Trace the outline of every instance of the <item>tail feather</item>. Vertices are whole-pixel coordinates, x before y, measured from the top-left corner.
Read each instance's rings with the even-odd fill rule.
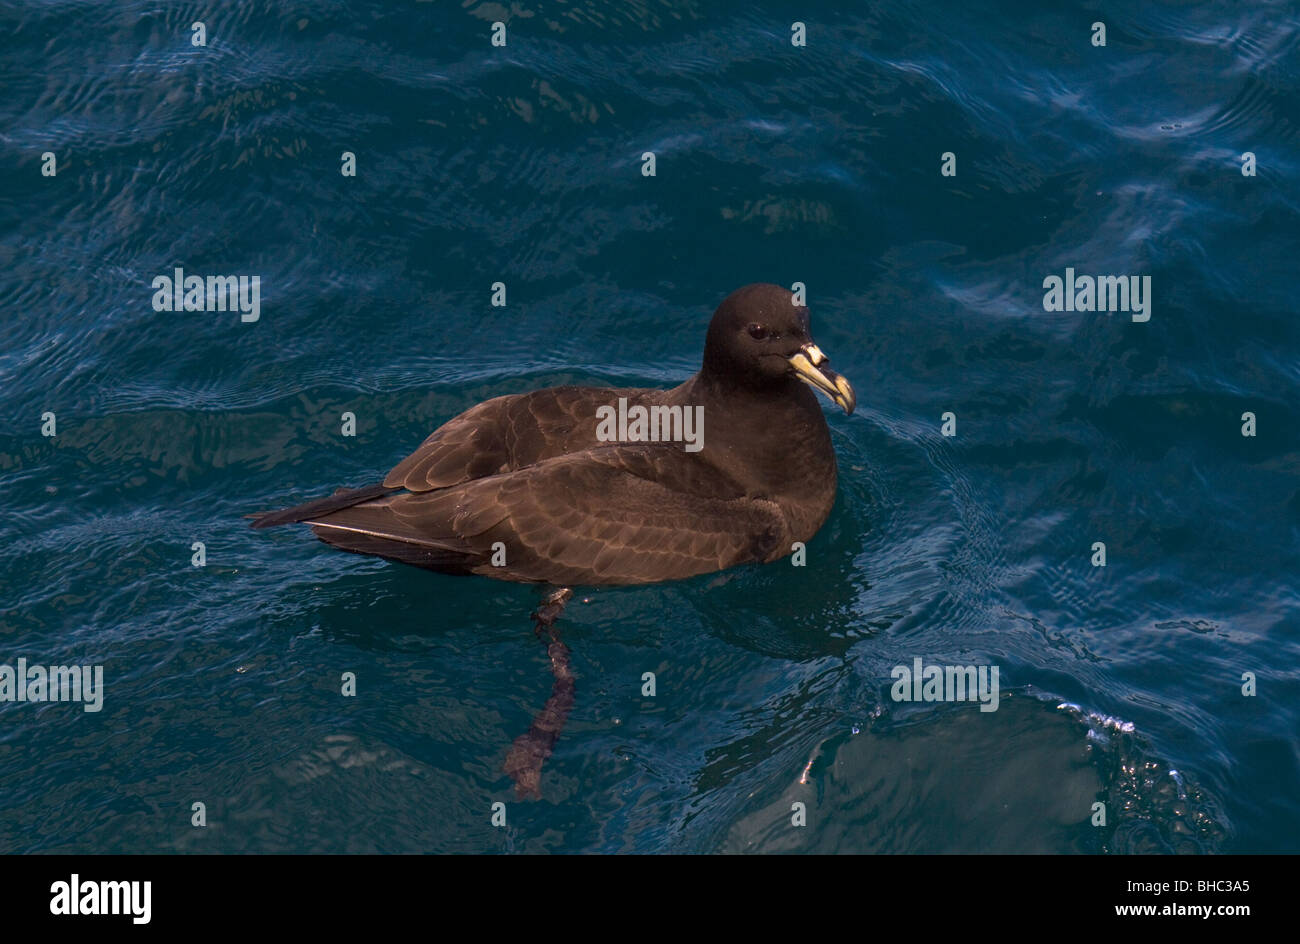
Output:
[[[403,489],[374,485],[363,488],[337,490],[335,494],[287,509],[251,516],[250,527],[261,528],[306,521],[320,540],[335,547],[355,553],[376,556],[444,573],[462,575],[472,574],[487,563],[486,552],[450,535],[425,534],[410,522],[394,514],[388,502],[379,500]]]
[[[359,503],[382,497],[398,489],[376,484],[356,489],[339,489],[332,495],[286,509],[251,516],[250,527],[258,529],[305,521],[323,516],[355,505]]]
[[[485,560],[480,554],[432,544],[419,544],[368,533],[333,527],[326,524],[317,524],[311,529],[320,540],[335,547],[355,553],[376,556],[447,574],[468,575],[475,573],[475,567],[484,565]]]

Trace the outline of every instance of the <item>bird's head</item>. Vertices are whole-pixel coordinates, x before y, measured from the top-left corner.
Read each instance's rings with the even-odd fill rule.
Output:
[[[829,359],[812,340],[808,308],[795,304],[795,296],[789,290],[773,284],[755,283],[734,291],[718,306],[709,325],[704,352],[704,372],[722,382],[757,388],[777,388],[796,378],[820,391],[851,415],[856,405],[856,395],[850,383],[829,367]]]

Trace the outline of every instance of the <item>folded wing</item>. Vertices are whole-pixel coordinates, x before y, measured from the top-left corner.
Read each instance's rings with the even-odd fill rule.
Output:
[[[788,528],[776,503],[749,494],[677,444],[605,445],[436,490],[396,493],[311,520],[316,534],[327,543],[355,552],[373,554],[451,573],[488,573],[499,578],[559,584],[632,584],[679,578],[722,569],[744,562],[774,559],[789,551]]]

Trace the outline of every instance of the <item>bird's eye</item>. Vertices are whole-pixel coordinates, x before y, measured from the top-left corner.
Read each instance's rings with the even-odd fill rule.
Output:
[[[750,323],[747,330],[751,337],[757,340],[761,340],[767,337],[767,329],[762,325],[755,323]]]

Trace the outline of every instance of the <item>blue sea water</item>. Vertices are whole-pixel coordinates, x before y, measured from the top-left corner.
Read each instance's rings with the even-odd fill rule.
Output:
[[[501,851],[1252,852],[1300,850],[1300,336],[1295,307],[1300,203],[1300,10],[1291,3],[1030,3],[374,2],[9,2],[0,19],[0,664],[103,665],[104,707],[0,702],[0,852],[497,852]],[[546,653],[530,631],[536,588],[445,576],[331,551],[302,529],[251,532],[242,516],[378,480],[440,423],[487,397],[562,383],[672,386],[697,369],[709,313],[729,291],[748,282],[806,283],[816,339],[860,395],[855,415],[825,408],[840,462],[840,494],[802,569],[784,562],[652,587],[579,591],[559,624],[577,675],[577,701],[533,801],[517,801],[501,764],[552,688]],[[914,661],[999,667],[1001,706],[894,701],[891,670]],[[179,267],[196,274],[260,276],[260,315],[154,310],[152,280]],[[1084,273],[1151,276],[1151,315],[1043,310],[1045,277]],[[507,285],[507,306],[490,305],[493,282]],[[807,826],[791,826],[792,803],[806,804]]]

